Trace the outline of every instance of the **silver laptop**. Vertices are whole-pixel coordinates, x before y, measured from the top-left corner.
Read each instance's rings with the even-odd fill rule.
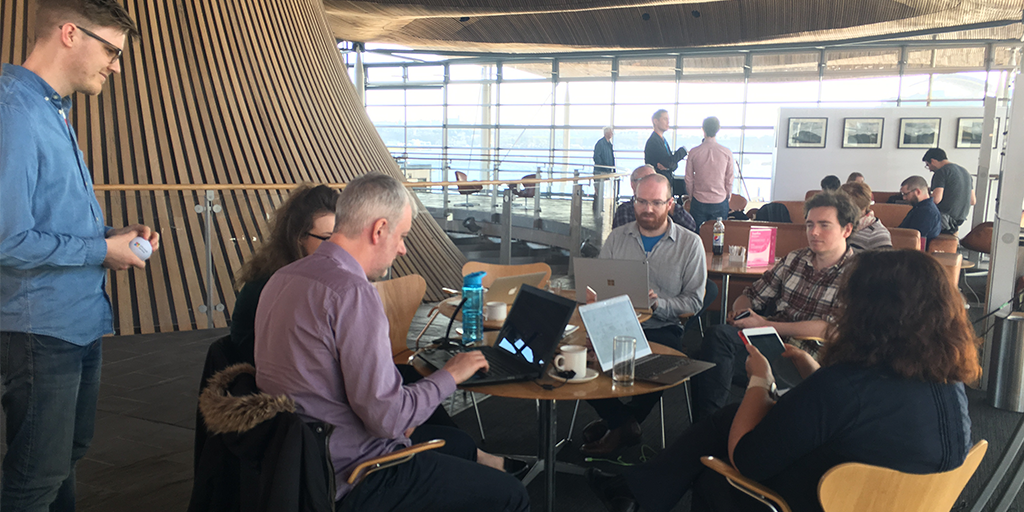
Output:
[[[588,286],[595,291],[599,300],[622,295],[628,295],[634,307],[640,309],[650,309],[648,270],[647,262],[634,260],[599,259],[575,257],[573,261],[574,267],[577,302],[586,303],[586,290]]]
[[[497,301],[511,305],[514,301],[519,291],[524,284],[536,287],[539,287],[547,272],[533,273],[513,276],[503,277],[495,279],[485,293],[485,302]]]
[[[579,311],[603,372],[611,371],[613,364],[613,340],[615,336],[630,336],[636,338],[636,351],[635,376],[637,380],[669,385],[680,382],[715,366],[716,364],[677,356],[654,354],[645,336],[629,298],[625,296],[620,296],[579,307]]]

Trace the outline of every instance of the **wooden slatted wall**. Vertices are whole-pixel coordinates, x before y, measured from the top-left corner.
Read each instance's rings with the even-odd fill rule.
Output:
[[[121,74],[112,76],[100,97],[76,96],[72,119],[109,225],[118,226],[142,221],[162,234],[162,247],[145,270],[111,273],[107,288],[114,305],[115,330],[122,334],[206,328],[208,319],[198,307],[209,302],[225,306],[212,314],[215,326],[225,326],[234,303],[233,274],[258,245],[265,231],[268,215],[287,197],[287,191],[228,190],[215,192],[215,203],[224,209],[213,216],[212,237],[214,300],[205,299],[206,266],[203,217],[194,208],[204,202],[203,184],[258,184],[341,183],[372,170],[402,176],[357,98],[331,35],[320,0],[184,0],[177,2],[126,1],[126,7],[140,27],[142,38],[125,49]],[[429,215],[418,216],[408,243],[409,253],[395,262],[395,275],[419,273],[428,281],[428,300],[441,300],[440,288],[461,282],[460,268],[466,260]],[[30,50],[33,12],[29,0],[0,0],[0,59],[20,65]],[[103,184],[192,184],[197,191],[107,191]]]

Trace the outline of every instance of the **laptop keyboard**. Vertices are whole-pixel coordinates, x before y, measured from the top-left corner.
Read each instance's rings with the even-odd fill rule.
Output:
[[[668,371],[691,364],[693,362],[689,358],[667,357],[655,357],[641,363],[636,366],[635,371],[635,378],[640,379],[647,379],[656,377]]]
[[[490,347],[485,347],[480,350],[484,353],[489,365],[488,375],[509,375],[522,373],[522,368],[518,368],[506,362],[504,357],[497,353],[501,350]]]

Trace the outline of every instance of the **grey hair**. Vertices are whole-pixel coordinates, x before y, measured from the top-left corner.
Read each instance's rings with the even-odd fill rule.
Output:
[[[410,206],[413,219],[418,215],[418,208],[407,189],[400,181],[389,175],[377,173],[369,173],[353,180],[346,185],[337,202],[335,232],[350,238],[356,238],[367,228],[379,219],[383,218],[387,220],[392,231],[400,220],[406,205]]]
[[[637,178],[638,173],[646,168],[650,168],[651,170],[656,172],[653,166],[645,164],[638,167],[632,171],[630,178],[632,182],[637,182],[641,180]]]
[[[603,133],[613,132],[614,130],[614,128],[613,127],[609,125],[610,126],[605,126],[603,129]]]

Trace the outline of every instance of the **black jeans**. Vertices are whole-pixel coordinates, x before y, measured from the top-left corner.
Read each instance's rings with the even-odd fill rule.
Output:
[[[335,505],[338,512],[350,512],[367,510],[412,512],[429,511],[472,512],[476,511],[515,512],[528,511],[530,506],[528,493],[519,480],[504,472],[475,463],[476,448],[471,438],[462,431],[446,427],[421,425],[413,434],[412,439],[414,443],[437,438],[445,439],[446,445],[441,448],[417,454],[410,461],[371,474],[348,493]]]
[[[644,512],[667,512],[676,506],[689,489],[693,489],[691,510],[695,512],[713,511],[763,510],[764,506],[731,487],[725,478],[703,465],[699,458],[709,455],[728,461],[728,435],[739,404],[735,404],[720,410],[689,428],[670,446],[649,462],[632,468],[624,474],[628,487]]]
[[[696,411],[696,419],[706,418],[729,402],[731,384],[746,385],[747,378],[745,367],[747,353],[739,336],[739,329],[731,325],[716,325],[705,333],[698,359],[716,364],[716,366],[697,375],[693,380],[694,403]]]
[[[607,424],[610,429],[618,428],[626,423],[632,418],[641,423],[645,420],[662,396],[662,391],[635,396],[626,404],[615,398],[592,400],[587,401]],[[645,336],[649,342],[661,344],[682,352],[682,340],[683,328],[678,325],[669,325],[655,329],[644,329]]]

